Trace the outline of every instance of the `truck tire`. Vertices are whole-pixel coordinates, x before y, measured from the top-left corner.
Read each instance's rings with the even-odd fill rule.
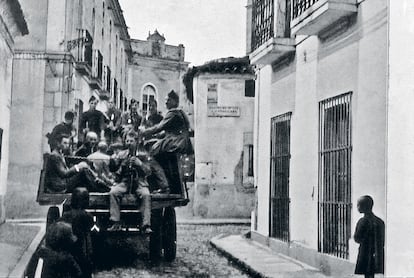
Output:
[[[49,228],[49,226],[56,222],[60,217],[60,212],[58,207],[57,206],[53,206],[48,208],[47,217],[46,228]]]
[[[162,209],[155,209],[151,211],[151,226],[152,232],[150,236],[149,249],[149,257],[151,262],[153,263],[157,263],[159,262],[161,258],[162,246],[161,238],[162,222]]]
[[[176,220],[176,216],[175,212],[174,207],[166,207],[164,211],[162,236],[164,255],[164,259],[169,262],[174,261],[176,257],[177,241],[176,243],[177,237]]]

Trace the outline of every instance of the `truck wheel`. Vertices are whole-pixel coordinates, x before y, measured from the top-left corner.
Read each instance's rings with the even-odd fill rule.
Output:
[[[163,222],[163,228],[162,235],[164,254],[164,259],[169,262],[173,261],[176,257],[177,240],[176,217],[174,207],[166,207],[164,211]]]
[[[47,228],[58,220],[60,216],[60,212],[58,207],[57,206],[53,206],[48,209],[47,216],[46,228]]]
[[[157,210],[152,210],[151,215],[151,228],[153,232],[152,232],[150,236],[149,249],[149,256],[150,260],[152,263],[156,263],[160,261],[162,248],[161,242],[161,238],[162,216],[162,209],[155,209]]]

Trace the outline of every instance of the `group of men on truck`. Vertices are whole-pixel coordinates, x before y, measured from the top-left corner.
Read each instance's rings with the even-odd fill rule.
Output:
[[[123,127],[122,132],[116,134],[116,138],[123,138],[110,141],[104,133],[99,134],[101,139],[98,144],[99,136],[93,129],[95,125],[86,123],[87,129],[84,143],[75,153],[75,155],[85,157],[69,168],[65,157],[71,154],[70,150],[72,134],[68,134],[69,128],[65,126],[71,124],[70,114],[65,116],[65,121],[60,127],[63,132],[58,136],[54,135],[51,146],[52,150],[46,165],[45,186],[45,193],[68,193],[79,187],[85,187],[91,192],[108,192],[110,201],[110,219],[113,225],[107,230],[112,231],[121,230],[120,213],[120,205],[123,195],[133,192],[140,200],[140,209],[142,216],[141,230],[145,233],[150,233],[151,201],[150,191],[154,194],[181,194],[181,179],[179,172],[177,154],[189,153],[193,151],[189,136],[189,124],[188,119],[184,112],[178,108],[179,96],[172,90],[166,98],[167,113],[158,123],[146,126],[138,125],[132,119],[136,111],[129,111],[130,118]],[[95,99],[91,98],[92,110],[96,107]],[[109,126],[112,131],[114,117],[112,117]],[[114,143],[109,146],[109,153],[107,141]],[[98,113],[88,113],[87,117]],[[131,103],[131,107],[137,103]],[[123,115],[126,119],[129,115]],[[114,135],[109,139],[115,139]]]

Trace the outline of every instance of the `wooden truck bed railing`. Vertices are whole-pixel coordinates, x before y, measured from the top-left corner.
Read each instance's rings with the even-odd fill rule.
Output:
[[[71,198],[71,193],[45,193],[45,184],[47,164],[49,160],[49,154],[44,154],[43,168],[40,177],[37,198],[37,202],[41,205],[59,205],[63,203],[70,204]],[[151,194],[152,206],[153,209],[172,206],[173,207],[180,206],[184,206],[190,201],[186,196],[187,192],[184,187],[181,194]],[[91,192],[90,194],[89,209],[109,209],[109,193],[99,193]],[[127,194],[122,198],[121,205],[121,209],[137,209],[137,197],[133,194]],[[81,158],[70,158],[79,162]]]

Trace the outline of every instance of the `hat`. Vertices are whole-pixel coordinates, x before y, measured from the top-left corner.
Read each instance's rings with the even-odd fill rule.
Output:
[[[168,93],[167,97],[168,95],[168,99],[169,98],[176,100],[177,102],[179,101],[179,97],[177,93],[173,90],[172,90]]]
[[[91,96],[88,102],[89,103],[93,101],[97,100],[95,96]]]

